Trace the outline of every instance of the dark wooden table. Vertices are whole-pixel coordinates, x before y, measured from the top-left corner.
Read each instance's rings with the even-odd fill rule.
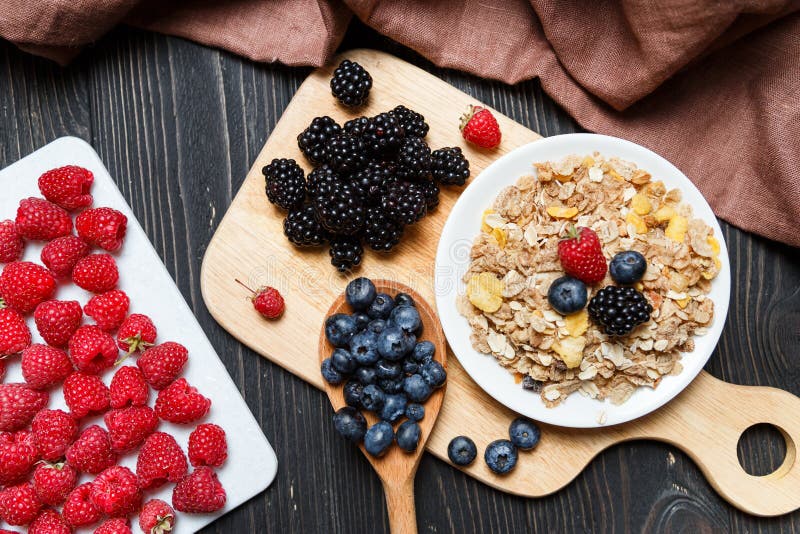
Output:
[[[268,490],[210,526],[206,532],[337,532],[358,533],[389,532],[380,484],[359,452],[333,434],[330,406],[324,394],[242,346],[213,321],[200,296],[199,271],[205,248],[259,150],[308,70],[259,64],[175,38],[121,28],[98,43],[67,69],[22,53],[8,43],[0,42],[0,167],[4,167],[58,137],[71,134],[89,141],[98,151],[217,350],[279,456],[279,476]],[[800,512],[773,519],[758,519],[732,508],[715,493],[690,459],[667,444],[635,441],[606,450],[569,486],[547,499],[524,499],[493,490],[426,454],[416,484],[420,532],[661,532],[800,530]],[[735,383],[776,386],[800,395],[800,264],[797,250],[749,235],[722,223],[732,260],[733,284],[731,307],[722,340],[706,368],[713,375]],[[387,50],[419,65],[546,136],[577,131],[581,128],[544,93],[537,80],[510,86],[434,67],[419,57],[357,24],[348,34],[342,49],[364,46]],[[740,459],[750,472],[763,475],[781,464],[786,446],[775,428],[761,426],[746,433],[739,446]]]

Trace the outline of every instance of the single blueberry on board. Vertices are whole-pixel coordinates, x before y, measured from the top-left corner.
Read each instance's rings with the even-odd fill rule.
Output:
[[[378,457],[382,456],[393,442],[394,434],[391,424],[384,421],[380,421],[368,429],[364,437],[364,445],[367,452],[373,456]]]
[[[356,334],[351,338],[349,346],[350,352],[356,360],[358,364],[367,366],[372,365],[377,362],[380,356],[377,349],[378,334],[365,330]]]
[[[375,365],[376,372],[379,379],[396,379],[402,376],[402,367],[400,363],[386,360],[379,360]]]
[[[455,465],[464,466],[471,464],[475,459],[477,455],[477,449],[473,440],[465,436],[457,436],[450,441],[447,449],[449,458]]]
[[[418,403],[409,403],[406,408],[405,414],[408,419],[414,421],[420,421],[424,418],[425,412],[424,406]]]
[[[334,414],[333,419],[335,430],[344,437],[350,441],[357,443],[361,442],[367,430],[367,423],[363,415],[353,407],[348,406],[340,409]]]
[[[392,423],[396,422],[404,415],[407,403],[406,397],[398,394],[390,394],[385,397],[384,403],[380,414],[380,418],[385,421]]]
[[[391,296],[385,293],[378,293],[367,309],[368,316],[373,319],[387,319],[394,307],[394,302]]]
[[[518,417],[511,422],[509,429],[509,433],[510,441],[518,448],[522,450],[529,450],[534,448],[538,444],[541,435],[538,426],[532,421],[523,417]]]
[[[398,428],[396,435],[396,441],[401,449],[408,452],[412,452],[416,450],[421,436],[421,429],[417,423],[413,421],[404,421]]]
[[[414,348],[412,355],[414,360],[421,364],[427,363],[433,359],[435,352],[435,345],[430,341],[425,340],[417,343]]]
[[[358,277],[347,284],[345,291],[345,298],[347,302],[354,311],[366,311],[375,298],[377,293],[375,286],[372,281],[364,277]]]
[[[357,332],[357,328],[355,320],[352,316],[346,314],[338,313],[328,317],[325,322],[325,335],[329,342],[336,347],[347,347],[351,338]]]
[[[430,396],[432,392],[431,388],[429,385],[420,374],[414,374],[403,379],[403,390],[409,400],[416,402],[425,402]]]
[[[321,367],[321,373],[324,379],[329,383],[333,385],[337,385],[341,383],[344,379],[343,375],[333,368],[331,358],[327,358],[322,361]]]
[[[434,360],[424,364],[421,368],[420,374],[428,385],[434,388],[442,386],[446,380],[447,374],[442,365],[437,361]]]
[[[373,384],[371,384],[364,387],[361,396],[361,406],[366,410],[373,412],[378,413],[382,407],[385,400],[385,393],[380,388]]]
[[[584,308],[587,302],[588,295],[586,285],[578,279],[567,276],[563,276],[553,281],[548,291],[548,300],[550,304],[555,310],[563,315],[567,315],[579,311]]]
[[[343,386],[343,394],[346,405],[361,409],[361,399],[363,392],[364,386],[357,381],[351,379]]]
[[[421,318],[417,309],[412,306],[398,306],[393,309],[389,317],[389,322],[399,327],[406,332],[411,333],[417,332],[421,325]]]
[[[492,441],[485,450],[484,458],[487,465],[492,471],[498,474],[505,474],[511,471],[515,467],[518,457],[517,449],[511,441],[503,439]]]
[[[331,357],[332,364],[335,369],[341,373],[347,375],[351,374],[357,368],[358,364],[352,354],[348,351],[342,348],[336,348]]]

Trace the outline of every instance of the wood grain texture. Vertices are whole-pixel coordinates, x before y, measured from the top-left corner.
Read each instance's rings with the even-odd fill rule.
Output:
[[[337,437],[330,423],[331,405],[321,392],[243,347],[215,323],[202,303],[197,276],[204,250],[221,216],[307,70],[258,65],[178,39],[121,29],[97,44],[67,70],[21,53],[6,43],[0,44],[0,165],[5,166],[61,135],[78,135],[94,145],[99,151],[265,431],[279,456],[279,474],[269,490],[207,528],[205,532],[389,532],[380,483],[360,453]],[[756,518],[734,509],[715,493],[689,457],[664,443],[637,441],[610,448],[599,455],[576,480],[555,495],[539,499],[526,499],[495,491],[428,455],[423,457],[416,484],[418,521],[421,532],[603,531],[616,532],[800,531],[800,512],[772,519]],[[711,374],[733,383],[774,386],[800,395],[800,269],[796,250],[754,237],[722,223],[732,262],[733,293],[728,322],[719,346],[706,368]],[[543,91],[537,81],[508,86],[436,67],[357,24],[346,38],[342,48],[369,47],[387,50],[412,61],[544,136],[581,130]],[[740,451],[746,465],[775,468],[778,449],[759,432]],[[740,403],[725,409],[742,410]]]

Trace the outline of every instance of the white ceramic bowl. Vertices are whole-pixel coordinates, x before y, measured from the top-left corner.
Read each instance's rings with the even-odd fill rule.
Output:
[[[435,280],[436,304],[446,337],[456,357],[476,383],[496,400],[513,410],[538,421],[566,427],[587,428],[623,423],[652,412],[673,398],[687,386],[702,369],[716,346],[727,316],[730,293],[730,271],[728,253],[717,219],[700,192],[680,170],[657,154],[634,143],[613,137],[591,134],[569,134],[547,138],[522,146],[499,159],[483,171],[464,191],[452,210],[442,232],[436,257]],[[606,157],[616,156],[633,162],[653,175],[654,179],[663,181],[668,188],[678,187],[683,192],[683,201],[691,205],[695,215],[709,223],[720,243],[721,273],[714,279],[709,296],[715,303],[714,319],[706,335],[695,338],[695,351],[684,354],[682,360],[683,370],[679,375],[665,377],[656,389],[639,388],[627,402],[618,406],[585,397],[578,393],[572,394],[556,408],[547,408],[536,393],[524,390],[514,379],[513,375],[498,364],[493,356],[481,354],[472,347],[469,339],[471,331],[466,319],[456,310],[456,297],[465,292],[465,285],[461,280],[468,267],[470,246],[480,230],[482,213],[504,187],[514,184],[519,177],[533,172],[532,162],[555,161],[571,154],[585,155],[597,151]]]

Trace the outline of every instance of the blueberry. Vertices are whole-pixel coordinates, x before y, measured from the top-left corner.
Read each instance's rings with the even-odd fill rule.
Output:
[[[393,442],[394,434],[391,424],[384,421],[380,421],[368,429],[364,437],[364,445],[367,452],[373,456],[378,457],[382,456]]]
[[[435,352],[435,345],[431,341],[422,341],[416,344],[413,350],[413,359],[419,363],[423,364],[428,362],[432,360],[434,356]]]
[[[347,405],[357,408],[361,408],[361,398],[363,393],[364,385],[354,380],[350,380],[343,386],[343,391],[344,399]]]
[[[577,279],[568,276],[564,276],[555,280],[551,285],[548,291],[548,300],[550,304],[555,310],[563,315],[574,313],[584,308],[587,301],[587,289],[584,283]]]
[[[414,348],[416,341],[416,337],[412,334],[407,333],[397,326],[387,326],[378,336],[377,349],[381,356],[387,359],[395,361],[400,360]]]
[[[367,385],[375,383],[377,379],[377,374],[376,370],[372,367],[359,367],[356,371],[354,375],[356,379],[363,385]]]
[[[509,429],[509,434],[511,442],[518,448],[522,450],[529,450],[535,448],[540,439],[540,430],[534,422],[524,417],[518,417],[511,422]]]
[[[379,334],[384,330],[386,326],[386,322],[382,319],[374,319],[367,325],[367,329],[377,334]]]
[[[424,406],[420,404],[416,403],[409,403],[406,408],[405,414],[408,419],[414,421],[420,421],[424,418],[425,412]]]
[[[345,291],[345,298],[347,302],[354,311],[366,311],[376,296],[376,288],[372,281],[364,277],[358,277],[347,284]]]
[[[377,295],[367,309],[368,316],[373,319],[387,319],[394,307],[394,301],[390,295],[383,293],[378,293]]]
[[[415,302],[413,298],[409,294],[402,292],[396,294],[394,301],[396,306],[415,306]]]
[[[340,384],[344,379],[341,373],[334,369],[330,358],[323,359],[321,366],[321,373],[324,379],[329,383],[335,385]]]
[[[343,374],[348,375],[355,371],[358,365],[358,364],[352,354],[348,351],[341,348],[336,348],[331,357],[333,368]]]
[[[334,414],[333,418],[334,426],[337,432],[347,439],[355,443],[359,443],[363,439],[367,429],[367,423],[363,415],[356,409],[348,406],[340,409]]]
[[[419,364],[411,359],[403,359],[402,365],[403,373],[408,375],[413,374],[418,372],[419,368]]]
[[[503,439],[492,441],[485,450],[484,458],[487,465],[492,471],[498,474],[505,474],[511,471],[515,466],[518,458],[517,449],[511,441]]]
[[[403,389],[402,386],[402,379],[380,379],[377,384],[385,393],[390,394],[394,394],[401,393]]]
[[[612,259],[609,265],[609,270],[612,278],[619,284],[632,284],[642,279],[647,268],[646,259],[642,254],[636,251],[623,251],[615,255]]]
[[[359,332],[366,329],[371,320],[365,313],[360,312],[352,314],[352,316],[356,323],[356,327]]]
[[[351,338],[349,346],[350,352],[358,364],[368,366],[377,362],[379,358],[377,347],[378,334],[367,330],[356,334]]]
[[[451,462],[460,466],[466,466],[472,463],[475,459],[477,455],[477,449],[473,440],[465,436],[457,436],[451,440],[448,446],[448,456]]]
[[[379,379],[398,379],[402,374],[402,368],[400,363],[386,360],[379,360],[375,365],[375,369]]]
[[[417,332],[421,325],[421,319],[418,310],[412,306],[398,306],[392,310],[389,317],[389,321],[394,325],[399,327],[406,332],[411,333]]]
[[[442,386],[446,380],[447,374],[442,365],[438,362],[434,360],[424,364],[421,368],[420,374],[428,385],[434,388]]]
[[[398,428],[396,435],[396,439],[399,447],[403,450],[408,452],[412,452],[416,450],[420,439],[421,430],[418,424],[413,421],[404,421]]]
[[[381,419],[390,423],[394,423],[400,419],[404,415],[407,403],[406,396],[395,394],[390,394],[386,395],[384,404],[380,414]]]
[[[385,400],[385,394],[380,388],[373,384],[364,387],[361,396],[361,405],[365,410],[377,413],[382,407]]]
[[[403,379],[403,390],[410,401],[419,402],[425,402],[430,396],[432,391],[430,386],[426,382],[420,374],[414,374]]]
[[[357,329],[355,320],[351,315],[341,314],[335,314],[327,318],[325,322],[325,333],[329,342],[336,347],[347,347],[352,336],[356,333]]]

